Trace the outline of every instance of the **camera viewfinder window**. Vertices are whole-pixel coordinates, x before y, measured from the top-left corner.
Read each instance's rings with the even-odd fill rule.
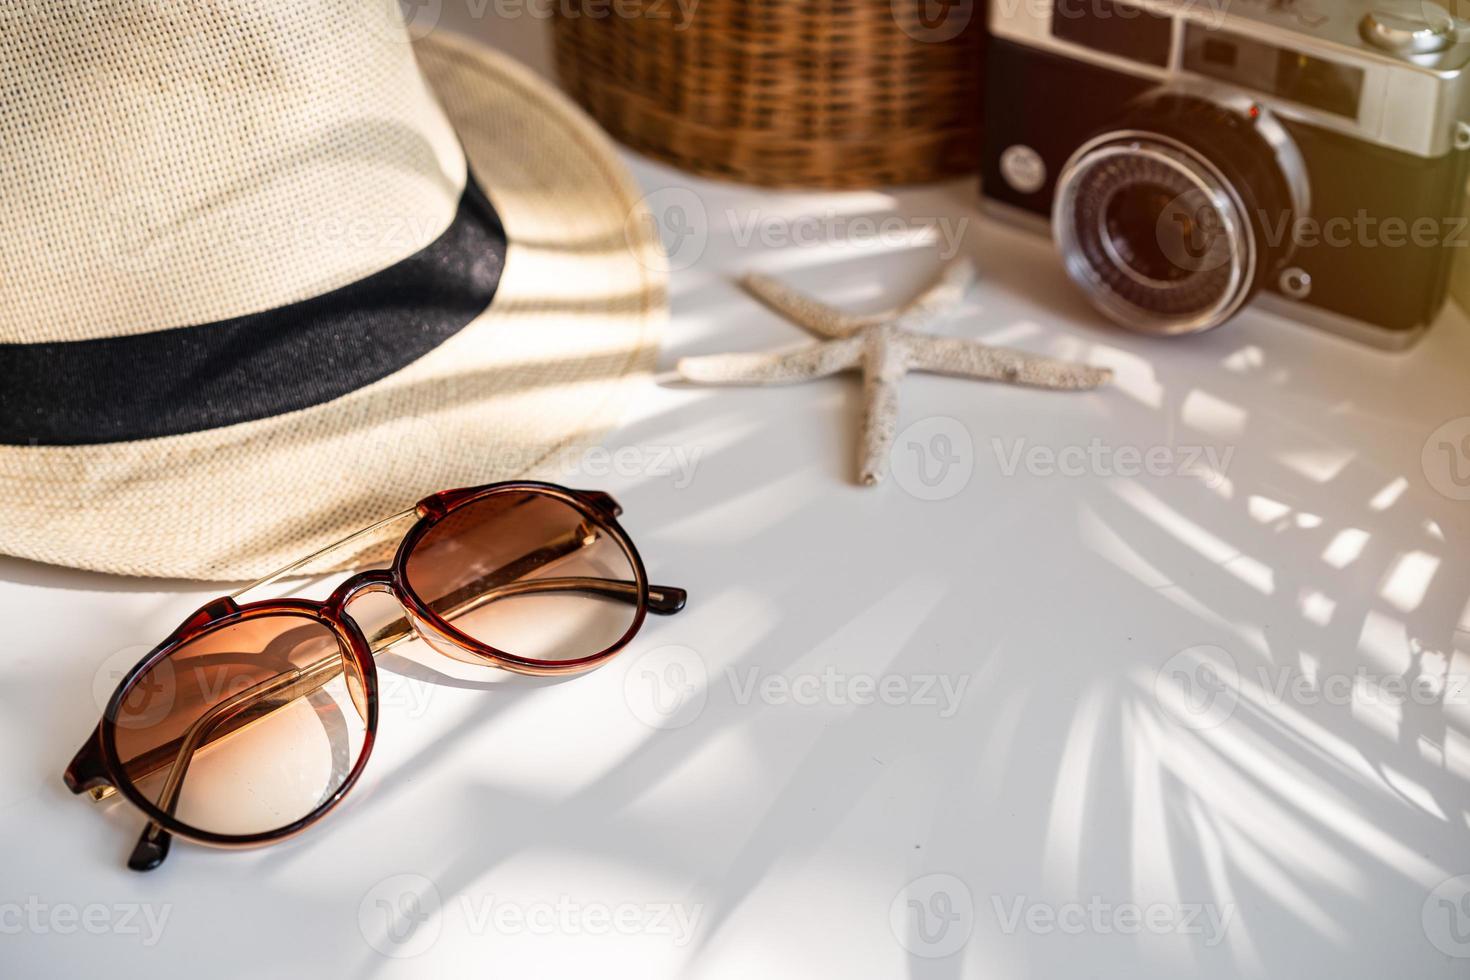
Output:
[[[1357,119],[1364,76],[1362,69],[1314,57],[1295,51],[1194,25],[1187,29],[1183,62],[1185,70],[1352,119]]]

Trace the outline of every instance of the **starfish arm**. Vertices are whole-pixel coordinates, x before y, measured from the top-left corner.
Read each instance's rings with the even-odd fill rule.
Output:
[[[1109,381],[1112,376],[1111,370],[1029,354],[1000,347],[994,347],[970,340],[916,334],[905,337],[910,366],[916,370],[959,377],[983,379],[1057,390],[1093,389]]]
[[[851,336],[872,322],[874,318],[847,314],[824,304],[772,278],[752,272],[743,278],[742,283],[748,291],[772,309],[814,333],[828,338],[843,338]]]
[[[859,478],[864,485],[875,485],[883,479],[896,433],[899,411],[898,387],[908,367],[904,345],[895,342],[891,332],[886,329],[868,333],[863,354],[864,386],[864,411],[860,447]]]
[[[676,366],[677,373],[684,380],[696,383],[718,385],[748,385],[787,384],[825,377],[857,366],[862,352],[861,339],[853,338],[812,345],[795,351],[770,353],[728,354],[681,359]]]
[[[968,258],[961,258],[953,261],[946,266],[935,283],[904,306],[887,316],[902,329],[914,329],[927,323],[959,303],[976,278],[975,266]]]

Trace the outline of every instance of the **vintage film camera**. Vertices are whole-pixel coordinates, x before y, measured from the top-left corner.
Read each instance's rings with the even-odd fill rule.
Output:
[[[1157,334],[1186,334],[1219,326],[1257,296],[1287,316],[1383,347],[1404,348],[1438,315],[1448,293],[1452,263],[1470,247],[1465,208],[1470,109],[1470,25],[1430,2],[1379,10],[1351,0],[1175,0],[990,0],[983,188],[988,211],[1038,226],[1048,220],[1069,274],[1106,315],[1130,328]]]

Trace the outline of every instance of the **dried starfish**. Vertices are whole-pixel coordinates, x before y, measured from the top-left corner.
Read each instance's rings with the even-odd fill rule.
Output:
[[[1092,389],[1110,380],[1112,371],[986,345],[974,340],[936,336],[919,330],[954,307],[974,280],[976,270],[968,260],[958,260],[947,266],[935,284],[902,308],[873,315],[854,315],[829,307],[766,276],[751,273],[742,280],[746,289],[773,309],[827,340],[790,352],[731,354],[682,359],[675,370],[687,382],[716,385],[756,385],[796,383],[854,369],[863,371],[865,407],[859,471],[861,482],[871,486],[881,481],[896,432],[899,381],[911,370],[1060,390]]]

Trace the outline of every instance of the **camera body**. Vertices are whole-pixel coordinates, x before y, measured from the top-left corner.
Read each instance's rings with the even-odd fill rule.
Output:
[[[1293,318],[1382,347],[1406,348],[1445,305],[1453,262],[1470,244],[1465,197],[1470,138],[1470,26],[1431,4],[1389,14],[1337,0],[1326,13],[1292,0],[995,0],[991,5],[982,183],[988,212],[1052,232],[1070,275],[1102,311],[1124,326],[1154,334],[1186,334],[1218,326],[1256,298]]]

